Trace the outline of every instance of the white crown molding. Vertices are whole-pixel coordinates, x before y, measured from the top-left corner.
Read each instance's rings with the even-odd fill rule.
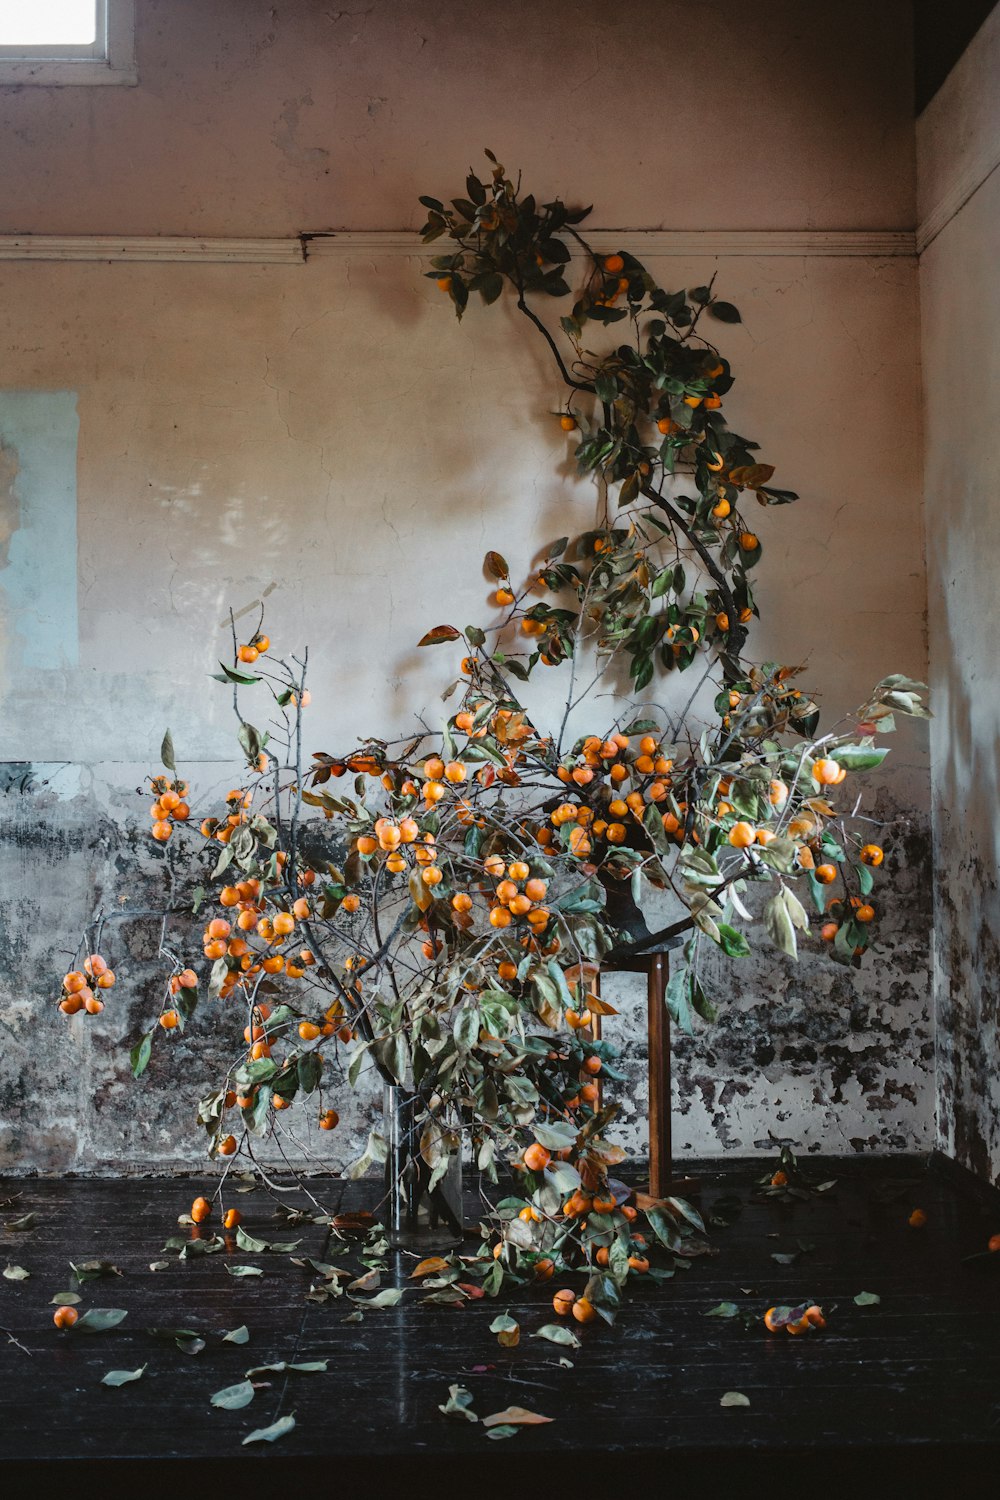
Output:
[[[1000,133],[971,160],[966,168],[956,176],[951,185],[920,223],[916,232],[916,246],[918,254],[922,254],[1000,165]]]
[[[304,259],[303,245],[299,238],[208,238],[153,236],[147,237],[8,235],[0,237],[0,261],[225,263],[232,264],[302,264]]]
[[[608,253],[626,246],[641,259],[661,257],[796,257],[809,256],[879,258],[887,256],[912,256],[916,253],[913,231],[765,231],[596,229],[587,231],[587,241],[597,252]],[[303,236],[307,259],[357,255],[388,255],[417,256],[446,253],[450,241],[444,238],[424,247],[413,231],[343,231]]]
[[[424,246],[414,231],[346,231],[286,238],[206,238],[171,236],[78,236],[16,235],[0,236],[0,261],[98,262],[107,263],[141,262],[298,265],[313,259],[363,257],[424,258],[447,251],[447,240]],[[591,230],[587,240],[597,252],[607,253],[625,246],[642,259],[754,257],[758,258],[845,257],[862,258],[913,257],[916,241],[911,231],[679,231]]]

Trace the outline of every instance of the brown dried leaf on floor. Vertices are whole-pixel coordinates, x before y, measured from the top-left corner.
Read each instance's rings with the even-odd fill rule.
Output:
[[[483,1427],[493,1427],[503,1425],[523,1426],[530,1425],[539,1425],[551,1423],[554,1419],[530,1411],[518,1406],[510,1406],[501,1412],[493,1414],[483,1419]]]

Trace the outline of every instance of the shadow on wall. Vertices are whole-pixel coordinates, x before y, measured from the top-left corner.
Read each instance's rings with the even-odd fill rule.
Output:
[[[1000,803],[1000,720],[994,683],[976,669],[994,655],[987,637],[993,628],[992,611],[988,621],[970,619],[970,594],[960,583],[975,575],[967,549],[976,533],[976,497],[952,497],[949,528],[937,539],[939,590],[936,601],[934,842],[935,864],[935,960],[937,976],[938,1132],[941,1147],[986,1180],[1000,1178],[1000,896],[997,884],[1000,847],[996,810]]]

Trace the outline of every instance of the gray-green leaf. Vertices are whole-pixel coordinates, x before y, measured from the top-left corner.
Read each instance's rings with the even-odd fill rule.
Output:
[[[731,1391],[725,1393],[721,1398],[719,1403],[721,1407],[750,1407],[750,1402],[747,1396],[739,1392]]]
[[[575,1335],[570,1328],[562,1325],[545,1324],[530,1337],[544,1339],[555,1344],[578,1349],[582,1347],[581,1341]]]
[[[89,1308],[81,1315],[74,1327],[74,1331],[93,1334],[106,1332],[120,1324],[127,1317],[127,1310],[112,1308]]]
[[[243,1445],[264,1441],[273,1442],[287,1434],[295,1427],[295,1419],[293,1415],[286,1415],[267,1427],[255,1430],[243,1439]]]
[[[102,1377],[101,1384],[110,1387],[118,1387],[139,1380],[148,1366],[145,1364],[134,1371],[118,1370],[110,1370]]]
[[[231,1330],[224,1335],[222,1341],[239,1345],[243,1345],[249,1342],[250,1334],[246,1325],[242,1325]]]
[[[213,1394],[210,1399],[212,1405],[227,1410],[238,1410],[248,1405],[254,1398],[254,1387],[248,1378],[238,1383],[221,1389]]]
[[[854,1297],[854,1303],[860,1307],[874,1306],[880,1303],[881,1299],[879,1295],[866,1291],[862,1291]]]

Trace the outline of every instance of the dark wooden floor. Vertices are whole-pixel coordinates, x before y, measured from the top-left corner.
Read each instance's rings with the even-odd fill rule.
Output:
[[[715,1163],[704,1170],[703,1209],[735,1193],[743,1207],[730,1227],[712,1231],[719,1253],[658,1288],[644,1286],[611,1329],[596,1324],[580,1331],[584,1348],[572,1352],[526,1336],[551,1318],[548,1290],[531,1289],[509,1304],[523,1331],[518,1349],[502,1350],[487,1326],[509,1303],[484,1299],[457,1310],[426,1303],[412,1281],[399,1307],[367,1310],[361,1323],[344,1321],[353,1306],[345,1296],[321,1306],[304,1301],[310,1274],[284,1256],[240,1253],[180,1261],[161,1250],[197,1185],[182,1181],[32,1181],[6,1184],[0,1222],[35,1213],[34,1227],[0,1232],[2,1264],[23,1265],[30,1280],[0,1280],[0,1324],[21,1346],[0,1334],[0,1493],[17,1497],[39,1482],[99,1485],[104,1497],[139,1489],[144,1497],[222,1482],[242,1497],[281,1494],[314,1476],[331,1488],[362,1480],[375,1494],[424,1492],[432,1485],[553,1484],[590,1493],[653,1480],[766,1483],[770,1494],[817,1492],[846,1480],[869,1484],[862,1494],[943,1477],[960,1496],[964,1477],[995,1475],[1000,1449],[1000,1254],[967,1261],[1000,1227],[1000,1198],[923,1159],[808,1161],[809,1172],[838,1178],[837,1189],[804,1203],[751,1202],[760,1162]],[[91,1337],[55,1332],[50,1298],[74,1285],[69,1262],[110,1260],[125,1274],[85,1282],[82,1306],[126,1308],[121,1328]],[[829,1329],[811,1337],[774,1336],[705,1314],[723,1300],[752,1312],[809,1297],[828,1309]],[[468,1387],[481,1417],[515,1403],[556,1419],[504,1441],[489,1441],[482,1427],[444,1418],[437,1409],[454,1382]],[[328,1358],[327,1374],[276,1373],[243,1411],[213,1409],[209,1395],[242,1379],[250,1366]],[[276,1225],[267,1195],[236,1197],[251,1234],[304,1241],[298,1253],[324,1258],[325,1229]],[[186,1327],[205,1336],[205,1350],[193,1356],[145,1332],[149,1327]],[[292,1412],[297,1426],[273,1446],[241,1447],[243,1436]],[[143,1379],[115,1390],[100,1384],[105,1372],[147,1365]],[[372,1184],[347,1188],[345,1207],[372,1201]],[[246,1346],[222,1342],[221,1334],[244,1323],[250,1332]],[[749,1408],[722,1408],[719,1399],[730,1390],[745,1394]],[[231,1276],[225,1263],[263,1267],[261,1278]],[[917,1206],[929,1216],[925,1229],[913,1231],[906,1219]],[[810,1245],[791,1266],[771,1259]],[[879,1294],[878,1305],[856,1306],[861,1291]],[[395,1280],[402,1285],[413,1261],[399,1261]]]

